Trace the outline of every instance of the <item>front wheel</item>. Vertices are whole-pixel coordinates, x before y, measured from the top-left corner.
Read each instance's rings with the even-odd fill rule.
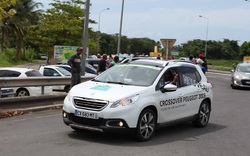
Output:
[[[150,139],[153,135],[155,131],[156,127],[156,116],[154,112],[150,109],[146,109],[144,110],[143,110],[139,117],[136,130],[136,135],[138,140],[141,141],[146,141]]]
[[[197,127],[205,127],[208,123],[210,118],[210,114],[211,110],[208,102],[207,101],[203,101],[200,106],[197,118],[196,118],[194,122],[193,120],[193,125]]]

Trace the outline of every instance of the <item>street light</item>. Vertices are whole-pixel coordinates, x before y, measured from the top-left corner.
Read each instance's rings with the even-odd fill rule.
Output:
[[[109,10],[111,8],[106,8],[102,10],[101,10],[99,14],[99,18],[98,27],[98,52],[100,52],[100,28],[101,20],[100,22],[101,17],[101,13],[106,10]]]
[[[121,54],[120,53],[121,39],[122,23],[123,19],[123,14],[124,4],[124,0],[122,0],[122,8],[121,13],[120,26],[119,35],[118,42],[117,51],[117,55]]]
[[[102,10],[101,10],[99,14],[99,19],[98,28],[98,32],[100,32],[100,25],[101,13],[106,10],[109,10],[111,8],[106,8]]]
[[[206,17],[199,15],[199,17],[207,19],[207,25],[206,34],[206,38],[205,51],[205,56],[206,58],[207,50],[207,43],[208,33],[208,29],[209,19]]]

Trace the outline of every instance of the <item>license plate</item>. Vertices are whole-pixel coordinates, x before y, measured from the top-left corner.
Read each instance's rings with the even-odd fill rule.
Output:
[[[80,117],[88,118],[93,119],[98,119],[98,114],[96,113],[88,112],[80,110],[75,110],[75,114],[73,115]]]

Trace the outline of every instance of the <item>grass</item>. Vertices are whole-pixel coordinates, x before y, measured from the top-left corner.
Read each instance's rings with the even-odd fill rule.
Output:
[[[233,64],[237,65],[239,63],[244,61],[236,60],[215,60],[207,59],[208,65],[208,69],[217,70],[227,71],[231,71],[232,67],[233,69]]]

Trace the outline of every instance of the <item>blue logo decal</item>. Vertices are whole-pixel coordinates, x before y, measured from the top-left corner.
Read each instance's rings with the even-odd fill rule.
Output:
[[[106,91],[110,89],[111,87],[108,85],[98,85],[96,86],[89,89],[91,89],[95,90]]]

